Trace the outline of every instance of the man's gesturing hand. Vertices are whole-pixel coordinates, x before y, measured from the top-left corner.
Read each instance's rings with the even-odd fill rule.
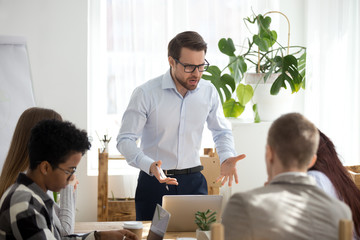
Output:
[[[161,165],[162,163],[160,159],[159,161],[152,163],[150,167],[150,172],[157,178],[160,183],[165,183],[169,185],[178,185],[177,179],[176,178],[172,178],[166,177],[167,176],[161,174],[162,168],[161,170]]]
[[[222,185],[223,186],[228,180],[228,186],[232,186],[233,178],[235,178],[236,185],[238,182],[238,176],[236,170],[236,162],[245,158],[247,156],[244,154],[242,154],[235,157],[232,157],[227,159],[221,164],[220,175],[220,177],[215,181],[217,182],[221,181]]]

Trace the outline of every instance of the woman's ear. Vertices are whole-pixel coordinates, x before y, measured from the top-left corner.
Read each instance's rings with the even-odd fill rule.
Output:
[[[314,155],[308,166],[308,170],[309,169],[315,165],[317,159],[317,155],[315,153]]]

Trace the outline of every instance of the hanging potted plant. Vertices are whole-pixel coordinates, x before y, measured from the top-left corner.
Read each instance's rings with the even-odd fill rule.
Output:
[[[225,117],[239,117],[244,110],[247,103],[252,101],[254,114],[254,122],[260,122],[260,118],[268,120],[272,120],[264,116],[269,107],[263,107],[260,102],[264,96],[271,96],[262,101],[266,103],[285,92],[280,90],[289,88],[292,93],[298,92],[301,88],[305,89],[305,74],[306,48],[301,46],[290,46],[290,23],[285,14],[277,11],[273,11],[260,15],[253,15],[244,19],[246,26],[249,24],[257,26],[257,31],[248,41],[248,46],[241,46],[238,54],[231,38],[223,38],[219,40],[218,47],[221,52],[229,57],[229,62],[221,71],[218,66],[212,65],[207,69],[207,74],[203,74],[203,79],[211,81],[219,92],[224,111]],[[277,32],[270,29],[271,18],[267,15],[271,13],[278,13],[285,17],[288,22],[288,41],[286,45],[280,44],[277,40]],[[249,69],[253,69],[254,73],[250,73]],[[280,100],[285,103],[289,100]],[[257,92],[261,97],[256,96]],[[244,77],[247,80],[243,81]]]
[[[198,211],[195,214],[195,222],[199,228],[196,230],[196,234],[197,240],[209,240],[211,235],[210,229],[210,225],[215,222],[216,222],[216,211],[213,211],[209,209],[208,210],[204,212]]]

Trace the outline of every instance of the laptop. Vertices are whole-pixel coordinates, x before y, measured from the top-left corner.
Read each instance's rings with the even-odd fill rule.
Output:
[[[165,210],[171,214],[171,217],[166,231],[185,232],[194,232],[198,228],[195,222],[195,213],[198,211],[205,211],[209,209],[216,212],[217,222],[220,222],[221,216],[221,211],[223,196],[219,195],[164,195],[162,201],[162,206]]]

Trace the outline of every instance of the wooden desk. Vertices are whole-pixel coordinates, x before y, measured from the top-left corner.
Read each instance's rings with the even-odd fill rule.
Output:
[[[123,222],[119,221],[115,222],[111,222],[76,222],[75,224],[75,228],[74,232],[75,234],[80,233],[86,233],[97,230],[97,231],[101,231],[118,230],[123,229]],[[168,240],[172,239],[176,240],[176,238],[181,237],[189,237],[196,238],[196,233],[194,232],[167,232],[165,235],[164,239],[168,239]],[[144,225],[142,239],[146,239],[150,228],[151,222],[149,221],[145,221],[147,222],[143,222],[143,227]]]

